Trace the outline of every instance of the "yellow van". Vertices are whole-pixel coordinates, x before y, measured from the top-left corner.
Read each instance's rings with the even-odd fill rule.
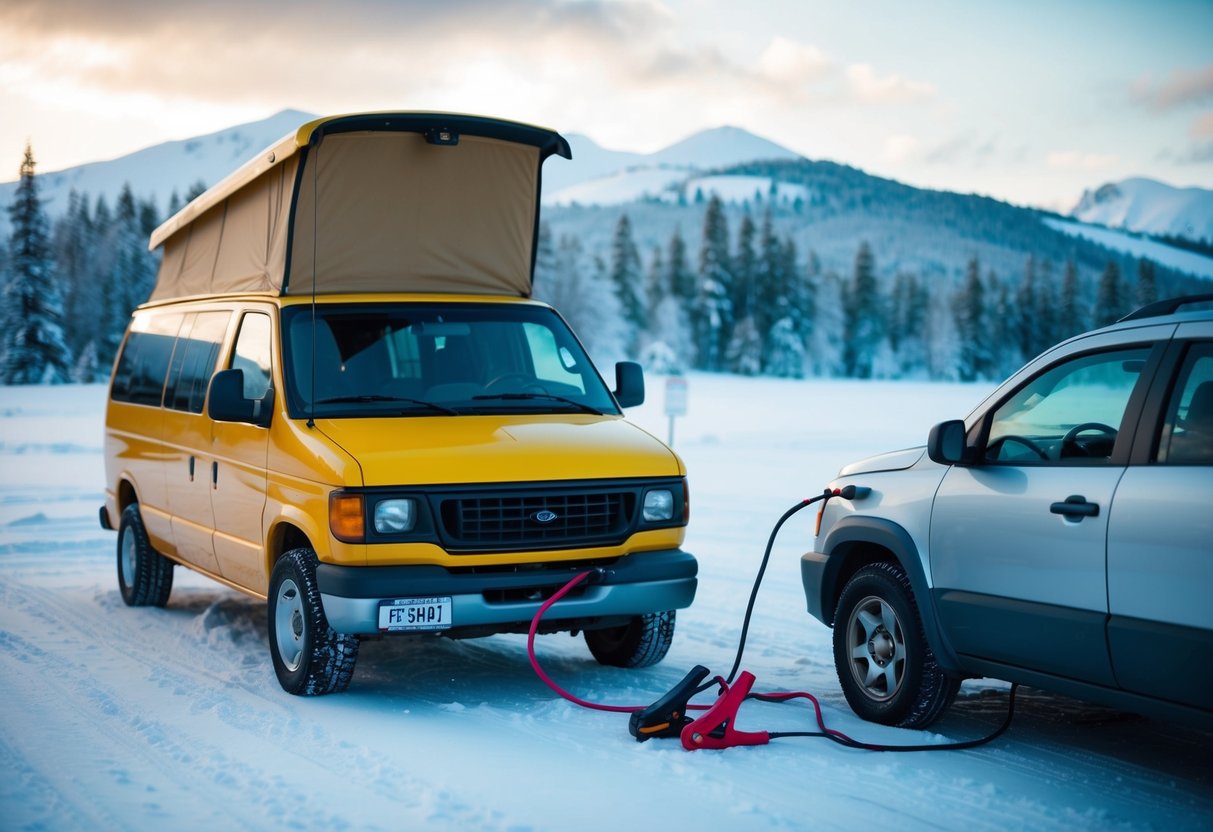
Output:
[[[697,562],[681,548],[689,512],[685,466],[672,450],[622,418],[621,409],[644,401],[640,366],[618,363],[610,391],[558,312],[529,298],[538,225],[541,165],[549,155],[571,156],[567,142],[556,132],[502,120],[434,113],[372,113],[320,119],[303,125],[185,207],[152,234],[150,248],[165,247],[155,291],[133,315],[113,371],[106,417],[106,496],[101,525],[118,530],[116,572],[127,605],[166,605],[176,564],[268,602],[269,646],[277,677],[288,693],[314,695],[346,689],[362,639],[390,634],[439,634],[457,638],[525,631],[540,605],[580,570],[597,567],[596,580],[577,589],[544,616],[544,632],[581,631],[594,658],[605,664],[632,668],[659,662],[671,643],[676,612],[695,598]]]

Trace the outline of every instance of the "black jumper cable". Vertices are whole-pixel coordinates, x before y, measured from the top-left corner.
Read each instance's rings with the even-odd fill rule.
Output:
[[[797,737],[825,738],[847,747],[871,751],[908,752],[970,749],[993,741],[1008,729],[1013,719],[1017,684],[1010,686],[1006,718],[996,730],[981,738],[950,743],[897,745],[866,743],[826,726],[819,701],[808,692],[752,693],[755,677],[746,670],[738,674],[757,597],[778,532],[789,518],[810,505],[836,498],[851,500],[867,496],[871,489],[863,486],[848,485],[840,489],[825,489],[822,494],[797,502],[781,516],[772,529],[747,604],[734,662],[727,677],[716,676],[710,679],[711,670],[699,664],[667,693],[648,706],[607,705],[584,700],[563,689],[544,671],[536,656],[534,642],[543,615],[577,585],[603,576],[609,570],[598,568],[584,571],[573,577],[539,608],[531,623],[527,645],[528,656],[533,670],[546,685],[564,699],[587,709],[630,714],[629,728],[631,735],[641,742],[656,737],[679,737],[687,751],[703,748],[720,749],[745,745],[763,745],[774,739]],[[818,731],[747,732],[736,730],[735,723],[739,706],[747,699],[769,702],[786,702],[796,699],[807,699],[814,709]],[[714,686],[718,687],[718,698],[712,705],[692,704],[689,700]],[[693,719],[687,711],[704,711],[702,716]]]

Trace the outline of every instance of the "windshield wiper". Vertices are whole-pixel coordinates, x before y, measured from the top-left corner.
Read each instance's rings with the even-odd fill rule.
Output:
[[[601,411],[593,407],[569,398],[549,393],[503,393],[499,394],[489,394],[472,396],[473,401],[489,400],[519,401],[541,399],[557,401],[571,406],[582,412],[597,415],[604,415]]]
[[[332,397],[319,400],[314,404],[365,403],[390,402],[400,402],[419,406],[448,415],[460,415],[458,411],[432,402],[405,397],[391,396],[376,394],[363,394]]]

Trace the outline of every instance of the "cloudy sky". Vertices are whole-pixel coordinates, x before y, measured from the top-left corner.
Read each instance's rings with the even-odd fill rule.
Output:
[[[1213,0],[1057,0],[747,0],[291,0],[0,0],[0,180],[14,180],[25,142],[32,142],[41,173],[121,155],[163,141],[207,133],[291,108],[326,114],[372,109],[441,109],[510,117],[585,135],[614,150],[654,151],[705,127],[738,125],[814,159],[830,159],[913,184],[990,195],[1017,203],[1068,209],[1084,188],[1136,174],[1213,189]]]

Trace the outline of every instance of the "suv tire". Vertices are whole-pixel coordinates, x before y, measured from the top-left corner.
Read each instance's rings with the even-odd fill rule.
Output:
[[[276,674],[283,690],[295,695],[321,695],[343,691],[348,687],[356,662],[359,645],[358,636],[338,633],[331,628],[324,613],[315,574],[317,559],[311,548],[296,548],[280,556],[272,572],[268,600],[268,627],[270,651]]]
[[[117,542],[117,573],[120,592],[125,603],[129,606],[166,606],[172,587],[174,562],[160,554],[151,544],[143,524],[137,503],[131,503],[121,513]]]
[[[627,625],[584,631],[584,638],[591,653],[600,664],[624,668],[637,668],[646,667],[659,663],[665,656],[671,646],[675,625],[675,610],[635,616]]]
[[[881,562],[863,567],[848,581],[839,599],[835,613],[833,641],[836,670],[845,697],[856,714],[868,721],[908,728],[922,728],[936,721],[952,703],[961,682],[946,675],[939,665],[924,635],[921,620],[906,573],[897,563]]]

